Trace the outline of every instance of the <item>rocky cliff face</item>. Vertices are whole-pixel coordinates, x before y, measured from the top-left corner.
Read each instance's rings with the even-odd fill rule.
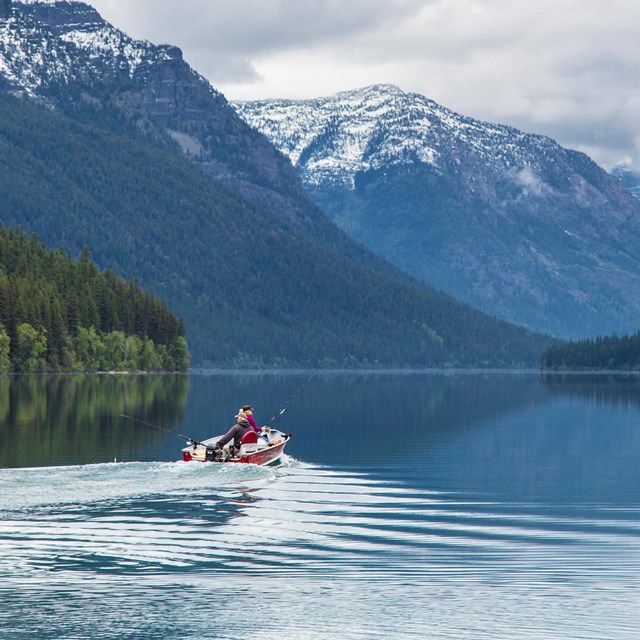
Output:
[[[0,25],[0,83],[10,90],[43,101],[75,115],[80,111],[93,111],[96,118],[105,110],[122,114],[129,124],[157,139],[178,146],[184,154],[215,178],[226,182],[254,201],[272,208],[274,212],[305,227],[331,234],[330,225],[309,199],[290,163],[262,136],[240,119],[224,97],[186,63],[179,48],[132,39],[106,21],[87,3],[71,0],[23,0],[14,4],[13,17]]]
[[[619,182],[583,154],[565,149],[549,138],[528,134],[509,127],[482,122],[457,114],[418,94],[406,93],[393,86],[375,86],[322,99],[302,101],[259,101],[234,105],[245,120],[266,135],[296,166],[313,197],[335,221],[357,239],[409,273],[489,313],[526,326],[565,337],[580,337],[603,333],[637,331],[640,320],[640,205]]]
[[[17,0],[19,12],[23,15],[30,15],[39,23],[50,26],[57,36],[76,31],[89,31],[93,29],[97,31],[106,26],[105,22],[94,8],[84,3],[73,0]]]

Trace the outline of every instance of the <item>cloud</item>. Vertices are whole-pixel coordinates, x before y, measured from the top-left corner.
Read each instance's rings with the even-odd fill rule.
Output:
[[[552,194],[553,190],[537,176],[531,168],[527,166],[511,173],[515,183],[522,187],[522,192],[524,196],[533,195],[539,197]]]
[[[637,43],[640,38],[640,3],[632,0],[539,0],[535,2],[492,0],[129,0],[96,0],[91,3],[109,20],[135,37],[176,44],[184,49],[186,59],[230,98],[314,97],[385,81],[422,94],[466,115],[552,136],[563,145],[585,151],[606,167],[627,156],[640,168],[640,77],[637,60]]]
[[[303,49],[338,41],[413,13],[422,4],[420,0],[276,0],[172,0],[103,0],[96,0],[93,4],[105,17],[118,26],[118,21],[131,25],[131,36],[149,38],[153,34],[172,34],[174,38],[194,46],[221,53],[246,56],[286,50]]]

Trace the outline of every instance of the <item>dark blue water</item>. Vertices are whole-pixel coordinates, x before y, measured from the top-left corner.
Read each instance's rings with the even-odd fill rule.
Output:
[[[636,639],[640,620],[640,376],[542,376],[538,373],[321,373],[305,384],[310,374],[202,374],[183,379],[104,378],[26,382],[1,380],[0,485],[0,638],[130,639],[374,639],[378,638],[517,639]],[[193,437],[206,437],[231,425],[237,408],[251,402],[261,423],[287,406],[273,425],[293,433],[286,463],[279,468],[177,462],[182,441],[169,433],[119,418],[123,412]]]

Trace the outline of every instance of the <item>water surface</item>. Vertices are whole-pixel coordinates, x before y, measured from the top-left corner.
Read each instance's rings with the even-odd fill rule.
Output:
[[[541,376],[536,373],[429,372],[319,374],[307,383],[310,373],[217,373],[189,376],[1,378],[0,473],[0,638],[227,639],[431,638],[464,639],[633,639],[640,627],[640,379],[635,376]],[[286,406],[274,425],[294,434],[286,463],[279,468],[178,462],[181,439],[120,417],[123,412],[175,432],[203,438],[231,425],[237,408],[250,401],[262,423]]]

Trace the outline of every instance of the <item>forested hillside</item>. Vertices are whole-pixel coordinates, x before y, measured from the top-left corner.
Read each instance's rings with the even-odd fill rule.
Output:
[[[629,336],[609,336],[577,341],[566,342],[555,345],[546,350],[542,358],[541,365],[543,369],[560,370],[640,370],[640,332]]]
[[[185,371],[189,365],[182,321],[170,312],[162,301],[140,289],[136,283],[130,284],[110,271],[101,272],[91,260],[88,250],[83,251],[78,261],[73,261],[63,250],[49,251],[33,236],[29,237],[23,232],[8,230],[0,226],[0,372],[11,372],[126,370]]]
[[[0,94],[0,219],[8,226],[22,225],[52,247],[63,246],[75,256],[87,245],[96,263],[129,278],[136,277],[184,319],[194,364],[249,365],[289,365],[502,366],[536,364],[548,339],[491,318],[413,280],[373,257],[365,260],[366,250],[352,243],[353,253],[318,239],[297,222],[278,217],[218,183],[172,149],[149,142],[104,112],[98,128],[29,102]]]

